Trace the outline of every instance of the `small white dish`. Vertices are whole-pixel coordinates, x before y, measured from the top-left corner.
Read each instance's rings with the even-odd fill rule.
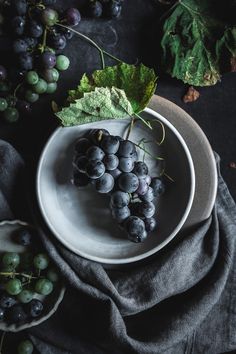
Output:
[[[76,140],[84,134],[86,130],[94,128],[106,128],[111,134],[123,135],[130,120],[109,120],[78,126],[66,128],[58,128],[49,139],[42,153],[38,166],[36,187],[39,206],[46,223],[57,238],[69,249],[82,257],[105,264],[124,264],[139,261],[155,253],[161,249],[173,239],[186,221],[192,205],[195,189],[195,172],[190,152],[184,140],[174,126],[165,118],[147,107],[142,115],[144,118],[162,122],[166,130],[165,142],[159,147],[155,144],[149,144],[149,152],[165,157],[166,163],[166,172],[176,181],[169,185],[165,194],[159,199],[157,209],[158,229],[150,235],[148,239],[142,244],[135,244],[127,240],[124,234],[110,215],[109,206],[109,198],[95,192],[92,188],[78,189],[71,184],[73,148]],[[160,139],[162,131],[159,124],[153,124],[154,129],[150,130],[141,123],[137,123],[130,136],[130,140],[137,142],[143,138],[147,140]],[[150,167],[152,177],[158,174],[158,167],[153,159],[147,157],[147,162]]]
[[[8,324],[7,322],[3,321],[0,322],[0,330],[8,332],[17,332],[28,329],[32,327],[36,326],[42,323],[48,319],[57,311],[58,307],[64,298],[65,288],[60,282],[57,283],[52,293],[46,297],[38,294],[35,294],[34,298],[43,299],[44,307],[42,314],[38,317],[22,323],[18,324]],[[27,251],[27,247],[18,244],[12,241],[12,234],[23,227],[32,228],[29,224],[19,220],[5,220],[0,222],[0,254],[7,252],[16,252],[21,254]]]

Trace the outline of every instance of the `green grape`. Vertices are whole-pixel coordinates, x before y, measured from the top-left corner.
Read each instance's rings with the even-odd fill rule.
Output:
[[[53,284],[50,280],[43,278],[37,281],[35,285],[35,291],[40,294],[45,295],[49,295],[53,290]]]
[[[30,302],[33,298],[33,294],[34,295],[32,291],[25,289],[26,290],[22,290],[17,296],[18,300],[22,303],[26,303]]]
[[[43,10],[41,16],[41,20],[45,26],[50,26],[50,27],[55,25],[58,20],[58,12],[51,8],[47,8]]]
[[[6,99],[2,98],[0,98],[0,112],[1,112],[5,111],[8,106]]]
[[[48,83],[47,88],[47,89],[46,93],[50,94],[54,93],[57,89],[57,83]]]
[[[19,254],[18,254],[14,252],[8,252],[4,254],[2,260],[3,265],[8,267],[9,266],[15,268],[19,265],[20,261],[20,257]]]
[[[7,122],[12,123],[17,121],[19,117],[19,113],[17,109],[12,107],[9,107],[4,111],[3,116],[4,118]]]
[[[25,94],[25,98],[28,102],[32,103],[36,102],[39,98],[39,95],[36,93],[30,90],[27,90]]]
[[[32,87],[33,91],[37,93],[38,94],[42,94],[46,92],[47,88],[47,82],[44,80],[40,78],[37,83],[38,84],[33,85]]]
[[[35,256],[33,261],[35,268],[42,270],[43,270],[47,268],[49,263],[49,259],[47,255],[45,254],[39,254]]]
[[[17,348],[18,354],[32,354],[34,349],[32,342],[29,340],[25,340],[21,342],[20,343]]]
[[[59,55],[58,57],[57,55],[56,64],[56,68],[61,71],[67,70],[70,64],[70,62],[69,58],[64,55]]]
[[[47,83],[53,83],[58,81],[59,77],[59,73],[57,69],[53,68],[51,69],[47,69],[42,72],[42,76],[44,80],[46,80]]]
[[[27,72],[27,73],[25,78],[27,83],[31,85],[34,85],[38,83],[39,79],[39,77],[36,71],[31,71]]]
[[[58,273],[55,269],[51,268],[50,268],[47,273],[47,279],[48,279],[52,282],[57,282],[59,279],[59,275]]]
[[[6,290],[8,294],[13,295],[18,295],[22,290],[22,284],[20,280],[15,278],[14,279],[10,279],[5,285],[5,290]]]

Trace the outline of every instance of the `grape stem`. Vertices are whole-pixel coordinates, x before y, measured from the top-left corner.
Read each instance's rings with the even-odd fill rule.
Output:
[[[0,272],[0,275],[5,276],[14,276],[19,275],[29,279],[38,279],[38,277],[35,277],[24,273],[12,272]]]
[[[56,23],[56,25],[67,29],[73,32],[79,36],[81,38],[89,43],[99,51],[101,60],[102,68],[103,69],[104,69],[106,65],[105,64],[104,55],[105,55],[120,63],[123,63],[123,61],[122,61],[111,54],[102,49],[99,45],[90,38],[87,36],[78,31],[73,29],[73,28],[67,26],[60,23]]]
[[[16,98],[16,94],[19,89],[23,84],[24,83],[21,83],[17,85],[13,93],[14,98]]]
[[[4,338],[6,334],[6,333],[7,332],[3,331],[1,336],[0,345],[0,354],[3,354],[2,350],[3,346]]]
[[[154,156],[147,150],[143,147],[133,142],[134,145],[142,150],[147,154],[154,159],[161,161],[164,161],[164,158],[160,157]]]

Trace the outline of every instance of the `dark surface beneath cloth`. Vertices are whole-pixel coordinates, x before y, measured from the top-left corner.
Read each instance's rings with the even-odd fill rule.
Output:
[[[159,19],[165,8],[156,1],[138,0],[129,0],[124,2],[122,17],[118,20],[100,20],[84,19],[77,29],[90,36],[105,49],[128,63],[143,62],[147,65],[155,67],[159,76],[156,94],[165,97],[180,106],[192,116],[202,128],[209,140],[214,150],[218,152],[222,159],[221,163],[222,173],[235,200],[236,198],[236,170],[229,167],[229,162],[236,162],[236,73],[225,74],[220,82],[213,86],[199,89],[201,96],[196,102],[185,104],[181,99],[187,88],[181,81],[171,78],[159,72],[159,38],[158,33]],[[71,67],[67,72],[63,73],[59,82],[58,90],[55,95],[41,98],[38,103],[34,104],[34,108],[32,117],[22,119],[19,123],[11,125],[0,122],[0,137],[12,143],[24,157],[29,166],[34,169],[39,154],[49,135],[58,123],[51,112],[50,103],[52,99],[59,102],[65,98],[67,89],[75,87],[83,72],[90,72],[100,67],[99,55],[96,50],[75,36],[69,43],[65,51],[71,59]],[[57,0],[59,8],[67,7],[71,5],[82,6],[85,1],[67,1]],[[108,65],[113,61],[107,60]]]

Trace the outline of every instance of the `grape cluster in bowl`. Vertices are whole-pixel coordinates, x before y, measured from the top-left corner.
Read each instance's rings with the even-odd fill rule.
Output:
[[[11,243],[24,246],[24,252],[19,252],[11,251],[2,253],[0,257],[0,322],[6,323],[9,326],[14,325],[19,326],[33,321],[44,315],[47,310],[47,297],[57,288],[60,283],[59,274],[51,264],[49,257],[44,251],[40,252],[38,244],[34,241],[35,235],[29,228],[22,227],[11,234]]]
[[[125,140],[119,136],[110,135],[108,131],[104,129],[92,129],[84,136],[79,138],[75,145],[73,160],[73,174],[72,183],[78,187],[83,187],[92,184],[97,192],[110,195],[110,207],[112,216],[126,233],[130,241],[137,242],[141,242],[145,241],[149,233],[156,229],[157,223],[154,216],[156,209],[153,201],[165,192],[165,186],[162,179],[158,177],[150,177],[147,164],[143,161],[138,161],[137,145],[129,140]]]

